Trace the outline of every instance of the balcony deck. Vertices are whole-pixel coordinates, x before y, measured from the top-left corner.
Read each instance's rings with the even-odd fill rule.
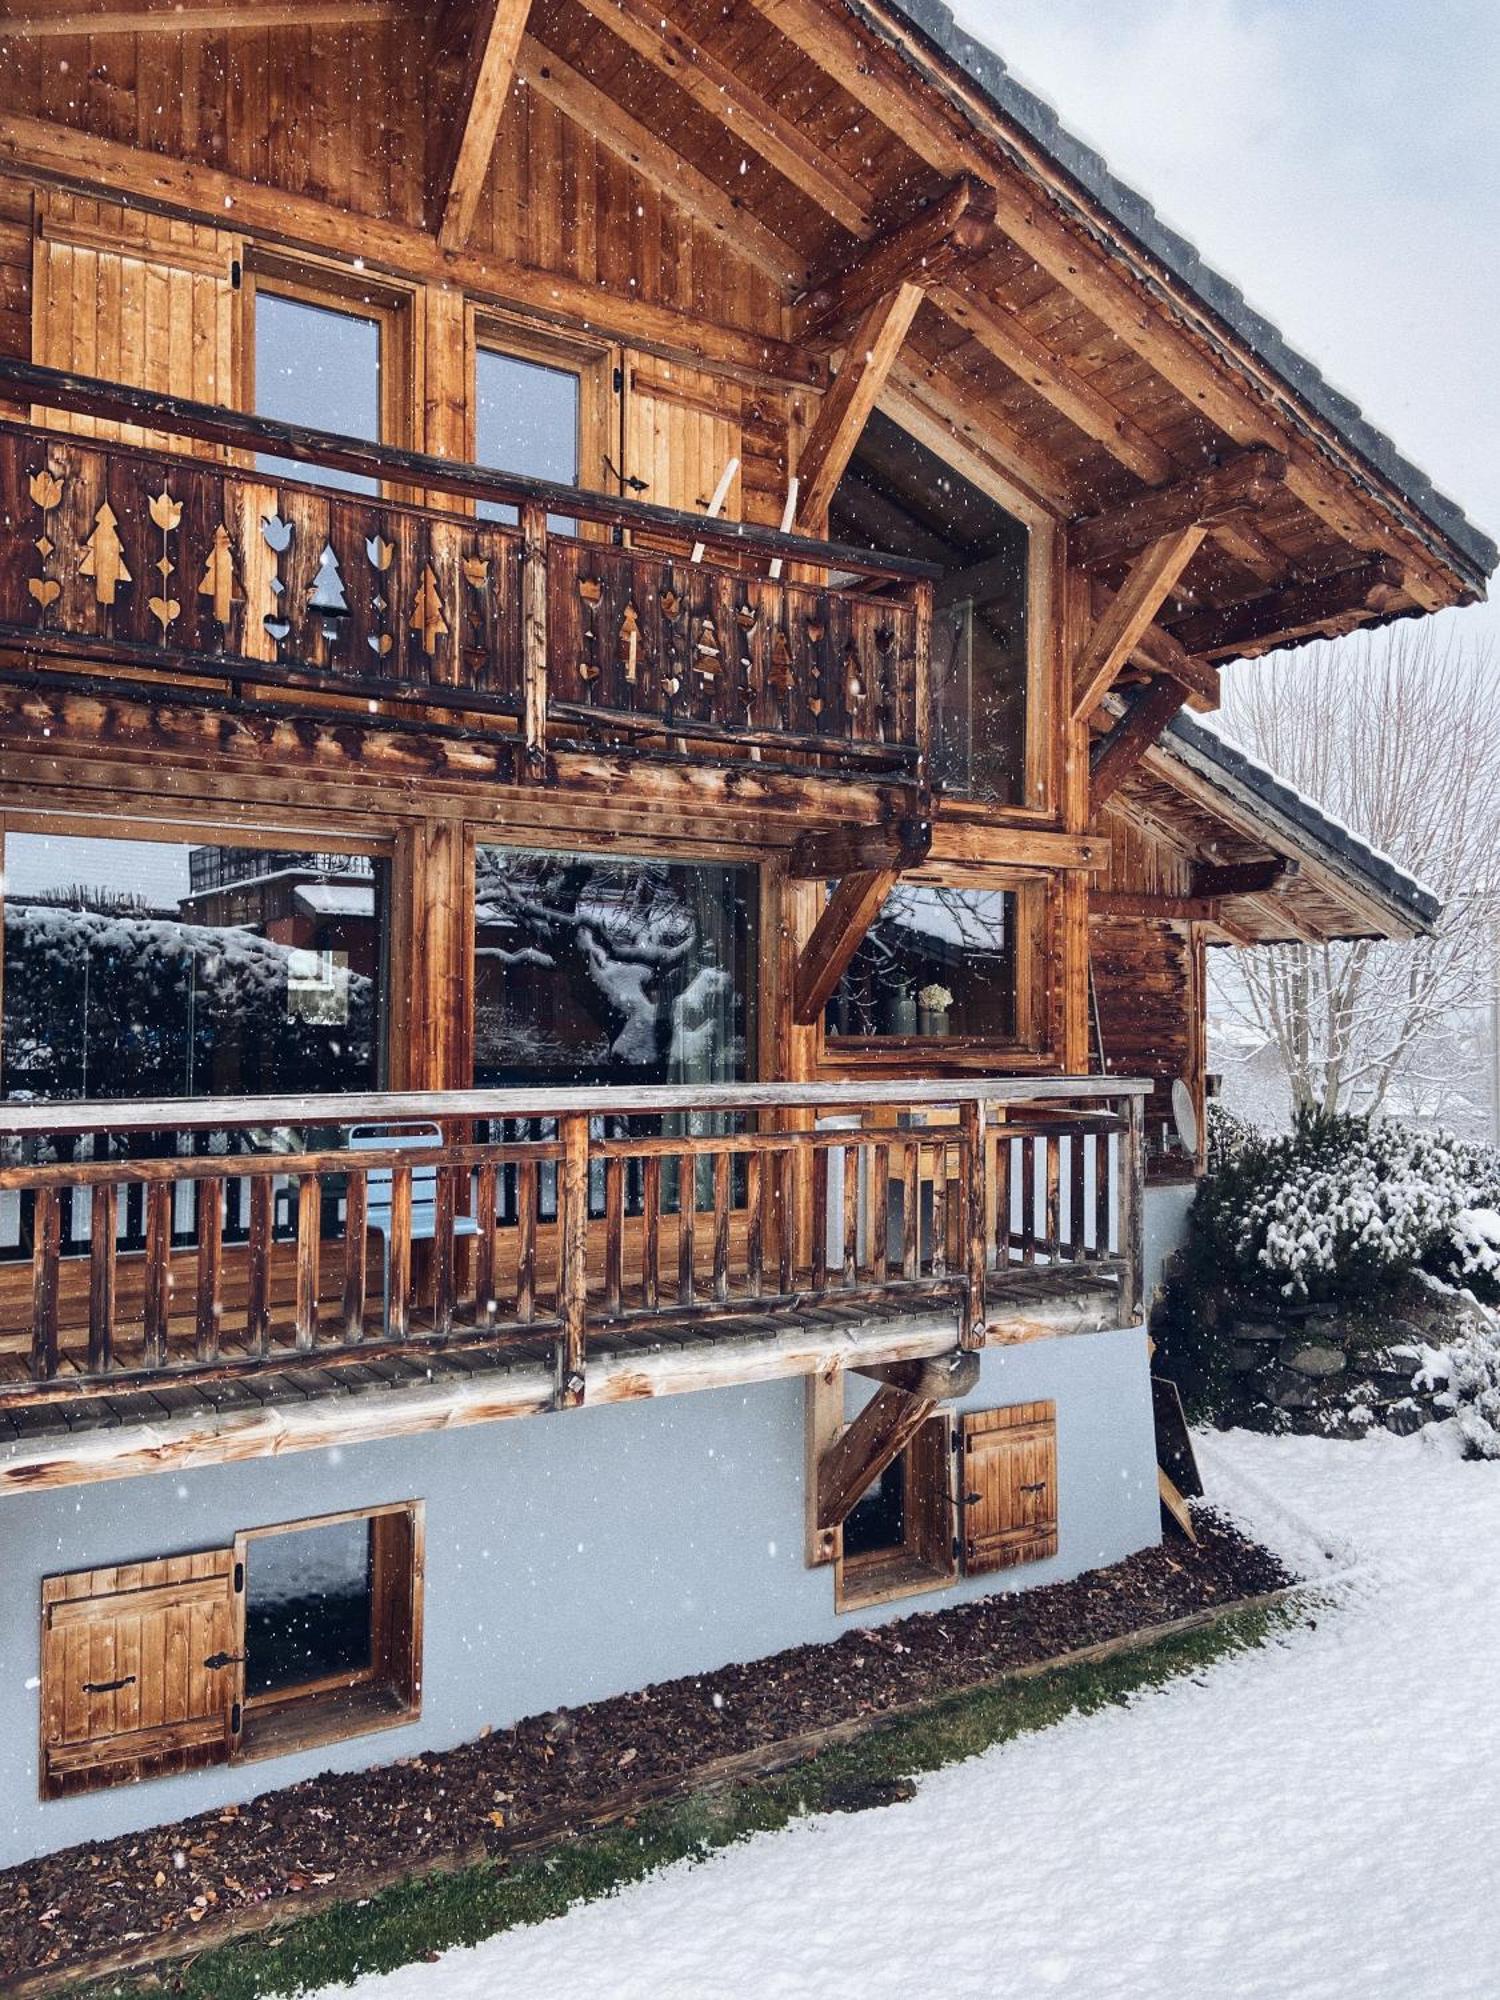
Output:
[[[12,1163],[0,1168],[0,1442],[159,1421],[178,1410],[241,1417],[309,1400],[351,1407],[465,1383],[516,1412],[808,1370],[833,1353],[880,1361],[1133,1322],[1139,1311],[1142,1083],[1034,1077],[966,1083],[660,1088],[3,1108],[0,1120]],[[387,1144],[357,1151],[327,1143],[330,1130],[373,1121],[390,1128]],[[433,1121],[443,1136],[412,1143],[411,1127]]]
[[[145,676],[158,701],[164,679],[196,704],[251,685],[259,708],[272,713],[277,689],[286,707],[358,721],[351,697],[380,711],[383,726],[440,729],[442,717],[506,751],[513,781],[544,782],[564,751],[757,764],[763,770],[917,784],[924,763],[932,566],[496,472],[24,364],[0,361],[0,397],[60,413],[55,422],[0,423],[0,648],[16,648],[31,670]],[[70,434],[78,420],[130,429],[136,443]],[[309,484],[268,465],[272,459],[306,466]]]

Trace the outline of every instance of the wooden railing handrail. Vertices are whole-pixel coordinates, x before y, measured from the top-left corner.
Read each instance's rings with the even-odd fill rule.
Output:
[[[719,550],[787,559],[806,566],[895,581],[925,582],[941,575],[940,567],[917,559],[882,554],[742,522],[707,518],[688,512],[364,440],[18,360],[0,359],[0,397],[99,419],[124,422],[232,451],[267,454],[376,479],[390,486],[424,488],[471,501],[537,508],[551,515],[665,536]]]
[[[393,1124],[461,1119],[550,1119],[578,1113],[594,1116],[660,1115],[802,1108],[835,1112],[882,1104],[916,1110],[979,1103],[996,1107],[1144,1098],[1152,1090],[1149,1079],[1040,1074],[955,1081],[876,1081],[857,1083],[596,1086],[252,1097],[219,1099],[102,1100],[0,1105],[0,1137],[70,1137],[105,1131],[212,1131],[249,1127]]]

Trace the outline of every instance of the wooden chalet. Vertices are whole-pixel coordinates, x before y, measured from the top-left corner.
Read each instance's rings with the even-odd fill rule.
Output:
[[[1206,944],[1422,932],[1438,915],[1427,893],[1185,714],[1214,709],[1222,663],[1479,598],[1496,549],[938,5],[886,0],[360,0],[15,0],[0,21],[0,1529],[6,1551],[6,1859],[219,1801],[323,1765],[456,1741],[488,1724],[832,1632],[849,1612],[1063,1575],[1129,1554],[1160,1530],[1143,1298],[1198,1163]]]

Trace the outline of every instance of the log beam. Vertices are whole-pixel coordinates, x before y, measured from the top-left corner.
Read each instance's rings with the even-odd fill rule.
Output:
[[[1192,653],[1229,659],[1252,649],[1267,650],[1399,608],[1406,599],[1406,574],[1401,564],[1390,558],[1379,558],[1344,572],[1279,593],[1269,593],[1245,602],[1197,612],[1170,627],[1171,636]]]
[[[1213,664],[1192,654],[1161,627],[1153,625],[1140,638],[1132,658],[1147,667],[1152,674],[1165,674],[1183,687],[1188,705],[1201,712],[1213,711],[1221,705],[1220,673]],[[1109,602],[1104,586],[1096,584],[1094,588],[1096,615],[1100,615]]]
[[[794,984],[793,1019],[800,1025],[814,1025],[898,878],[900,870],[893,867],[847,874],[839,881],[798,960]]]
[[[818,1475],[817,1525],[823,1532],[841,1525],[862,1496],[896,1458],[937,1407],[933,1399],[908,1394],[904,1389],[885,1383],[820,1460]]]
[[[1090,812],[1093,818],[1120,787],[1183,704],[1183,693],[1177,682],[1161,675],[1131,695],[1124,714],[1109,733],[1095,743],[1091,757]]]
[[[868,308],[849,339],[843,362],[819,409],[818,415],[798,460],[799,497],[798,512],[802,519],[819,529],[868,419],[883,391],[924,295],[919,286],[903,282]]]
[[[1196,524],[1206,527],[1258,510],[1283,489],[1288,468],[1285,457],[1263,448],[1234,453],[1226,462],[1097,515],[1076,520],[1068,529],[1071,559],[1080,567],[1104,567],[1121,563],[1160,538]]]
[[[962,177],[908,218],[874,237],[851,262],[812,281],[794,304],[792,319],[793,339],[835,344],[840,334],[875,303],[908,282],[929,290],[966,260],[981,253],[991,240],[992,228],[983,194],[977,183]]]
[[[901,1390],[907,1394],[937,1403],[954,1400],[970,1393],[979,1386],[980,1357],[974,1350],[956,1349],[947,1354],[923,1359],[856,1365],[849,1371]]]
[[[1300,863],[1292,858],[1274,856],[1270,858],[1225,864],[1200,864],[1194,868],[1192,876],[1192,893],[1197,896],[1224,898],[1261,895],[1274,890],[1300,873]]]
[[[499,126],[513,82],[531,0],[483,0],[475,20],[452,119],[448,144],[441,153],[433,192],[438,242],[445,249],[459,248],[467,241],[488,175]]]
[[[1220,905],[1216,899],[1198,896],[1179,896],[1141,892],[1090,890],[1089,913],[1091,917],[1128,918],[1154,922],[1183,923],[1200,922],[1218,924],[1220,920]]]
[[[162,4],[113,9],[105,13],[96,8],[60,13],[19,14],[0,23],[0,40],[27,40],[156,34],[219,33],[325,26],[358,27],[380,24],[400,17],[405,10],[400,0],[304,0],[242,0],[237,4],[182,5],[162,0]]]
[[[909,820],[894,826],[848,826],[800,834],[792,846],[788,871],[793,880],[830,881],[852,873],[890,869],[905,870],[923,863],[930,851],[933,830],[930,820]]]
[[[1144,637],[1173,588],[1201,544],[1207,529],[1196,523],[1173,530],[1151,543],[1137,558],[1121,588],[1103,616],[1093,626],[1083,644],[1073,680],[1073,717],[1076,722],[1087,718],[1107,694],[1119,672]],[[1194,650],[1190,643],[1179,635],[1186,650]]]

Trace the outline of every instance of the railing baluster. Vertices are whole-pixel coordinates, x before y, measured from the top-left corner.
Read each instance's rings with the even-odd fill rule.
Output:
[[[588,1114],[572,1113],[558,1120],[563,1153],[560,1175],[559,1280],[559,1314],[562,1322],[557,1352],[556,1402],[560,1408],[579,1404],[584,1397],[588,1293],[588,1200],[590,1129]]]
[[[715,1300],[724,1301],[729,1295],[730,1255],[731,1177],[732,1155],[725,1149],[714,1156],[713,1181],[714,1214],[715,1220],[713,1284]]]
[[[859,1192],[860,1147],[852,1137],[850,1143],[842,1149],[842,1212],[843,1234],[841,1280],[845,1287],[853,1288],[858,1284]]]
[[[871,1281],[878,1285],[886,1283],[888,1267],[890,1146],[882,1141],[868,1150],[871,1197],[868,1207],[869,1217],[869,1255],[867,1260]]]
[[[1069,1218],[1068,1233],[1069,1255],[1074,1262],[1081,1261],[1085,1254],[1085,1235],[1084,1218],[1086,1177],[1085,1162],[1085,1137],[1083,1129],[1079,1127],[1069,1137]]]
[[[456,1289],[455,1257],[456,1181],[455,1171],[450,1165],[439,1165],[435,1171],[434,1187],[433,1300],[433,1332],[439,1338],[448,1338],[453,1330]]]
[[[258,1173],[249,1177],[249,1225],[248,1229],[246,1338],[249,1345],[263,1356],[270,1350],[270,1272],[273,1205],[271,1175]]]
[[[61,1238],[60,1206],[56,1190],[49,1186],[36,1189],[33,1216],[33,1313],[31,1355],[31,1374],[36,1381],[47,1382],[56,1376],[58,1365],[59,1273]]]
[[[988,1252],[988,1219],[986,1193],[986,1120],[984,1103],[976,1099],[961,1105],[961,1137],[958,1153],[962,1246],[965,1277],[965,1315],[960,1331],[960,1346],[978,1349],[984,1345],[986,1324],[986,1287]]]
[[[368,1240],[368,1180],[365,1172],[352,1168],[347,1173],[345,1205],[343,1289],[341,1307],[345,1338],[354,1344],[365,1338]]]
[[[536,1294],[537,1232],[539,1207],[540,1163],[534,1160],[523,1160],[516,1169],[516,1313],[519,1323],[528,1324],[535,1318]]]
[[[764,1281],[765,1205],[766,1178],[763,1169],[764,1154],[758,1148],[745,1155],[746,1217],[746,1289],[752,1299],[762,1295]]]
[[[1134,1324],[1143,1315],[1144,1233],[1145,1103],[1139,1095],[1129,1098],[1126,1108],[1126,1128],[1121,1135],[1119,1153],[1119,1252],[1122,1262],[1121,1297],[1127,1323]]]
[[[812,1152],[812,1215],[811,1284],[813,1292],[820,1293],[827,1289],[828,1275],[829,1200],[829,1180],[831,1168],[831,1152],[826,1148],[818,1147]]]
[[[1111,1157],[1112,1145],[1110,1132],[1100,1130],[1095,1139],[1095,1236],[1094,1255],[1097,1260],[1109,1257],[1111,1242],[1110,1220],[1111,1212]]]
[[[679,1179],[678,1202],[679,1214],[678,1301],[681,1306],[692,1306],[695,1296],[696,1219],[697,1204],[696,1157],[688,1152],[679,1156]]]
[[[623,1276],[624,1159],[610,1156],[604,1163],[604,1226],[605,1310],[610,1316],[617,1316],[622,1310]]]
[[[147,1369],[164,1367],[168,1350],[168,1330],[171,1296],[171,1242],[172,1186],[168,1180],[153,1180],[147,1190],[144,1321],[144,1363]]]
[[[642,1280],[643,1306],[653,1312],[658,1308],[660,1297],[661,1202],[662,1161],[660,1156],[653,1154],[644,1159],[642,1170]]]
[[[315,1346],[319,1321],[318,1301],[320,1268],[321,1186],[316,1174],[307,1173],[300,1177],[297,1186],[297,1219],[294,1336],[298,1352],[308,1352]]]
[[[948,1267],[948,1160],[948,1143],[945,1137],[932,1146],[931,1261],[931,1275],[936,1278],[946,1275]]]
[[[112,1183],[96,1186],[92,1192],[90,1262],[88,1368],[90,1374],[104,1374],[112,1366],[116,1311],[116,1253],[117,1189]]]
[[[921,1148],[916,1140],[908,1140],[902,1144],[902,1227],[901,1272],[903,1279],[910,1282],[920,1277],[921,1163]]]
[[[993,1152],[995,1234],[995,1262],[998,1272],[1003,1275],[1009,1270],[1011,1241],[1011,1165],[1012,1137],[1008,1127],[1001,1123],[994,1135]]]
[[[492,1324],[495,1318],[497,1302],[496,1291],[497,1167],[491,1159],[479,1165],[474,1181],[477,1230],[474,1275],[474,1318],[477,1325]]]
[[[1054,1265],[1058,1262],[1060,1242],[1060,1200],[1061,1188],[1060,1167],[1061,1141],[1057,1132],[1046,1132],[1042,1137],[1044,1164],[1045,1210],[1045,1248],[1049,1264]]]
[[[412,1168],[398,1163],[391,1171],[387,1280],[387,1331],[392,1338],[405,1338],[409,1328],[412,1278],[412,1233],[413,1189]]]
[[[1025,1135],[1021,1144],[1021,1190],[1020,1213],[1021,1261],[1024,1266],[1034,1266],[1036,1259],[1037,1235],[1036,1142],[1034,1135]]]
[[[195,1353],[199,1361],[210,1364],[219,1358],[222,1314],[222,1259],[225,1189],[223,1178],[212,1177],[197,1184],[197,1248],[195,1314]]]

